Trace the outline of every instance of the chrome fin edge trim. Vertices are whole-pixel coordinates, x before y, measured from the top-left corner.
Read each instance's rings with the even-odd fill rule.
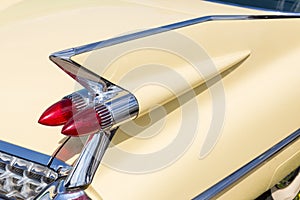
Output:
[[[90,92],[96,94],[99,90],[105,91],[109,85],[114,85],[114,84],[97,74],[74,61],[70,58],[76,55],[99,49],[130,41],[161,33],[197,24],[212,21],[219,21],[242,20],[255,20],[278,19],[283,19],[300,18],[300,14],[283,14],[279,15],[216,15],[204,16],[183,21],[178,22],[155,28],[151,28],[146,30],[125,35],[85,45],[64,50],[54,53],[49,56],[49,59],[53,62],[65,72],[83,86]],[[123,88],[123,90],[128,91]]]
[[[300,137],[300,129],[298,129],[298,130],[291,134],[287,137],[254,159],[239,169],[209,188],[194,198],[192,199],[195,200],[208,200],[213,198],[220,194],[228,188],[248,174],[252,171],[259,167],[262,164],[269,159],[275,156],[275,155],[283,150],[290,145]]]
[[[254,20],[277,19],[285,19],[300,18],[300,14],[290,13],[281,13],[278,15],[220,15],[213,15],[200,17],[178,22],[159,27],[153,28],[148,29],[143,31],[133,33],[117,37],[109,39],[88,44],[64,50],[51,54],[50,57],[58,57],[62,59],[67,60],[76,55],[103,48],[111,46],[133,40],[161,33],[197,24],[211,21],[244,20]]]

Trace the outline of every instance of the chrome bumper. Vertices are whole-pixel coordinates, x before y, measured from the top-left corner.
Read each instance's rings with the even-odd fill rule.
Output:
[[[69,199],[70,195],[75,196],[86,196],[83,191],[78,190],[72,192],[62,192],[63,190],[60,184],[65,178],[67,174],[66,172],[70,171],[72,167],[61,161],[53,157],[15,145],[5,142],[0,140],[0,199],[15,199],[20,200],[24,199],[28,200],[33,199],[57,199],[60,195],[59,199]],[[64,194],[68,193],[68,195]]]

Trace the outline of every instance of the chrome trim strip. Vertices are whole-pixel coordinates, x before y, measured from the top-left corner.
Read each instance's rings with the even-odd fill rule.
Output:
[[[65,72],[74,79],[86,88],[90,92],[94,94],[98,94],[106,91],[109,86],[114,84],[95,73],[77,63],[71,59],[71,57],[80,54],[118,44],[133,40],[134,40],[161,33],[197,24],[212,21],[244,20],[255,20],[278,19],[283,19],[300,18],[300,14],[298,15],[294,14],[286,15],[215,15],[200,17],[167,25],[138,32],[109,39],[81,46],[68,49],[54,53],[49,56],[50,60],[52,61]]]
[[[95,174],[107,148],[110,142],[110,137],[111,133],[107,131],[102,131],[90,136],[82,152],[73,167],[70,173],[66,179],[64,185],[67,189],[71,189],[85,187],[92,183],[93,178]]]
[[[13,144],[0,140],[0,152],[2,152],[19,158],[27,160],[34,163],[49,167],[55,171],[57,171],[61,168],[69,168],[70,166],[65,163],[64,162],[52,157],[35,151],[22,147]]]
[[[291,144],[295,141],[300,137],[300,129],[299,129],[293,133],[272,147],[259,156],[228,176],[222,180],[200,194],[193,199],[194,200],[208,200],[215,197],[224,191],[242,178],[252,171],[258,167],[266,161],[271,158]]]
[[[49,162],[51,158],[50,156],[28,149],[12,144],[4,141],[0,140],[0,152],[1,152],[12,155],[17,157],[22,158],[35,163],[43,165],[48,165]]]
[[[246,20],[254,20],[277,19],[283,19],[300,18],[300,14],[290,13],[292,14],[286,13],[287,14],[281,13],[278,15],[215,15],[200,17],[192,19],[171,24],[155,28],[153,28],[138,32],[113,38],[106,40],[88,44],[81,46],[72,48],[54,53],[49,57],[58,57],[62,59],[67,60],[76,55],[99,49],[106,47],[111,46],[129,41],[134,40],[153,35],[173,30],[197,24],[211,21]]]
[[[236,3],[229,2],[225,2],[221,0],[203,0],[205,1],[213,3],[221,4],[231,6],[243,8],[255,10],[270,12],[275,12],[281,14],[296,14],[300,12],[293,12],[283,11],[272,9],[265,8],[261,7],[257,7],[248,5],[244,5]]]

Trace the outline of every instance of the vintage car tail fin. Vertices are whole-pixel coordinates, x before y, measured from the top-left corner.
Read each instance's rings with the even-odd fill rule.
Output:
[[[123,123],[128,120],[135,118],[138,114],[139,107],[136,97],[126,90],[112,83],[73,61],[71,60],[72,50],[64,53],[57,53],[50,56],[50,59],[56,64],[65,72],[82,85],[85,89],[73,93],[64,97],[63,99],[49,107],[42,115],[39,120],[39,123],[52,126],[63,125],[62,133],[69,136],[79,136],[96,133],[101,130],[108,130]]]

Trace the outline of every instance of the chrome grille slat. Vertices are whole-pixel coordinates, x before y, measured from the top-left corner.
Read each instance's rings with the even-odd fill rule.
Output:
[[[58,174],[54,171],[45,166],[38,164],[1,152],[0,153],[0,195],[3,195],[9,198],[20,200],[28,200],[33,199],[47,186],[53,182],[58,178]]]

